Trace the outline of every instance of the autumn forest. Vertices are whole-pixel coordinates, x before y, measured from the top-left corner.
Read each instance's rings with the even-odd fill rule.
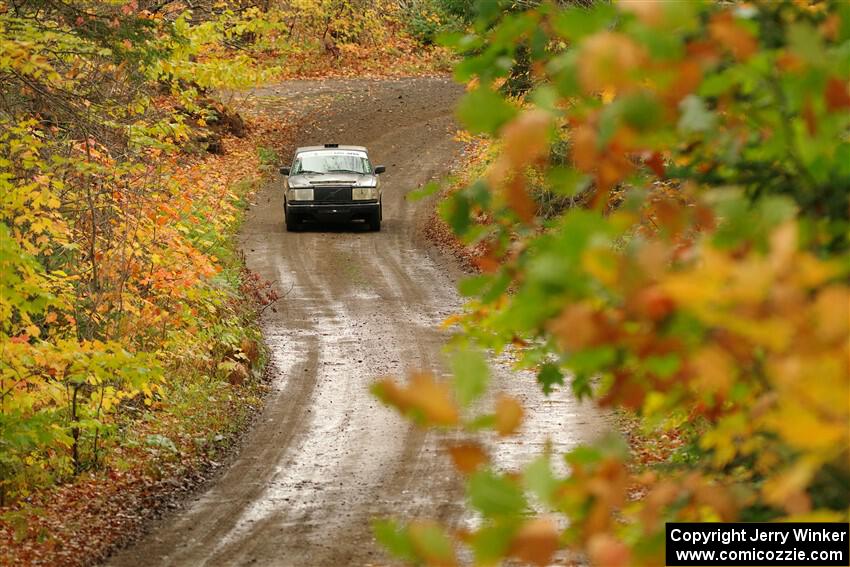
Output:
[[[306,565],[664,565],[667,522],[848,522],[850,495],[850,3],[840,1],[434,0],[0,0],[0,565],[36,565],[231,564]],[[368,146],[375,163],[385,164],[382,232],[364,232],[358,223],[317,223],[294,235],[284,231],[282,173],[296,147],[330,142]]]

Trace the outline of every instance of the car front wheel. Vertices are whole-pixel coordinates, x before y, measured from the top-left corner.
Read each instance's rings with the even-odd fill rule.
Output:
[[[285,223],[287,232],[292,232],[300,230],[302,225],[302,221],[287,209],[285,209]]]
[[[379,204],[379,207],[369,216],[368,221],[369,229],[376,232],[381,230],[382,210],[382,205]]]

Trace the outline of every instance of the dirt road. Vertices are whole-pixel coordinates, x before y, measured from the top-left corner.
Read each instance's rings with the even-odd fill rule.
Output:
[[[421,238],[417,226],[427,214],[428,203],[410,203],[403,198],[409,190],[445,173],[459,150],[451,111],[462,89],[445,79],[404,79],[400,80],[296,81],[256,91],[254,102],[300,125],[297,144],[332,142],[366,145],[375,164],[385,164],[383,231],[372,234],[360,226],[319,226],[297,234],[284,231],[279,183],[270,184],[258,196],[244,228],[243,243],[249,267],[273,281],[286,296],[265,317],[263,325],[274,383],[265,409],[228,471],[181,511],[160,521],[146,538],[112,558],[110,565],[239,565],[327,566],[387,563],[370,534],[369,519],[383,515],[437,517],[454,522],[474,523],[475,518],[461,515],[461,484],[441,453],[437,439],[414,428],[370,396],[368,386],[377,375],[402,374],[409,368],[441,368],[444,334],[437,329],[439,322],[463,304],[455,291],[459,268]],[[528,376],[512,374],[496,362],[499,384],[524,399],[529,412],[521,438],[493,443],[497,464],[508,467],[522,462],[550,437],[558,449],[565,449],[603,429],[604,420],[563,393],[545,399]]]

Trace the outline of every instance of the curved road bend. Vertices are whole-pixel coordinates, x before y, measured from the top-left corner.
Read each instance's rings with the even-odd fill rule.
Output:
[[[284,232],[280,186],[273,182],[259,193],[244,226],[242,241],[249,267],[275,283],[286,297],[265,313],[263,324],[274,382],[266,406],[228,470],[180,510],[160,520],[144,538],[107,561],[114,566],[254,565],[311,566],[366,565],[388,561],[371,536],[370,520],[376,516],[435,517],[452,522],[474,523],[475,518],[463,518],[461,485],[434,437],[415,428],[371,397],[367,388],[375,377],[387,374],[402,375],[409,368],[440,368],[445,337],[436,326],[463,304],[454,288],[460,273],[456,265],[420,237],[416,226],[427,216],[429,204],[404,200],[407,191],[447,172],[459,149],[452,109],[463,89],[443,78],[420,79],[293,81],[254,91],[249,101],[300,125],[297,145],[331,142],[366,145],[375,164],[385,164],[383,231],[374,234],[357,225],[318,226],[299,233]],[[605,428],[605,420],[564,393],[544,398],[530,377],[521,377],[496,364],[499,385],[523,399],[527,412],[521,437],[491,444],[500,466],[519,466],[550,437],[557,449],[566,449]]]

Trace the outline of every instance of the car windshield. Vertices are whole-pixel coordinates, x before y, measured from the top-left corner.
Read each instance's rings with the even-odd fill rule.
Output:
[[[321,174],[328,173],[346,173],[367,174],[372,172],[371,163],[362,153],[341,151],[339,152],[309,152],[298,155],[292,169],[292,175],[315,173]]]

